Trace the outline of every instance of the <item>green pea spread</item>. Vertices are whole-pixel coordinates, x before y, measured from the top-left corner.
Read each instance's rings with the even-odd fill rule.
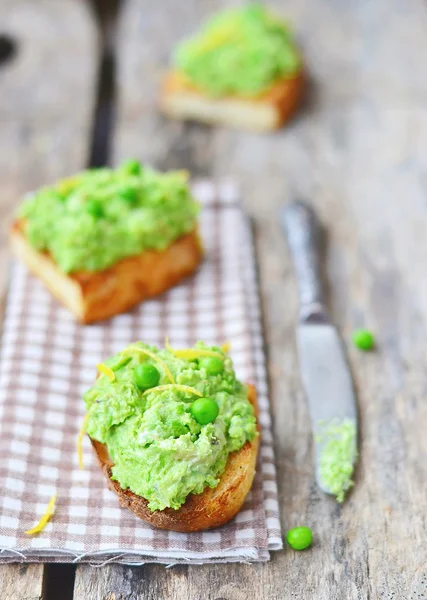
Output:
[[[357,453],[356,434],[356,426],[353,420],[345,420],[340,423],[334,420],[330,422],[319,424],[320,432],[317,437],[318,441],[322,443],[319,462],[319,471],[321,479],[324,485],[336,498],[339,503],[343,503],[345,494],[354,484],[351,478],[354,468],[354,459]]]
[[[199,209],[189,190],[185,173],[181,171],[162,173],[143,167],[137,161],[129,160],[115,170],[107,168],[93,169],[82,172],[71,178],[60,181],[54,186],[44,188],[30,195],[23,204],[17,216],[23,220],[25,237],[34,249],[49,253],[61,271],[68,273],[80,271],[96,272],[106,269],[125,257],[137,255],[148,249],[164,250],[178,238],[194,229]]]
[[[174,57],[176,68],[194,85],[210,96],[218,97],[236,94],[246,96],[254,96],[266,90],[278,79],[294,75],[300,70],[301,62],[300,55],[294,43],[289,28],[260,4],[250,4],[241,7],[225,11],[211,18],[195,36],[185,41],[178,47]]]
[[[162,510],[168,507],[178,509],[191,493],[200,494],[207,486],[215,488],[224,469],[229,453],[238,450],[257,435],[253,408],[247,398],[248,388],[237,380],[230,357],[219,347],[209,347],[198,341],[189,357],[176,355],[170,347],[161,350],[138,341],[107,360],[101,367],[110,367],[110,377],[102,373],[92,388],[85,393],[84,399],[88,413],[86,430],[90,437],[106,445],[113,463],[112,476],[124,489],[128,488],[136,494],[148,500],[150,510]],[[213,422],[202,425],[192,416],[191,406],[198,397],[193,390],[217,403],[220,411]],[[149,363],[159,370],[160,378],[157,386],[143,391],[136,385],[135,370],[141,363]],[[219,374],[209,375],[197,354],[208,351],[216,353],[223,361],[223,371]]]

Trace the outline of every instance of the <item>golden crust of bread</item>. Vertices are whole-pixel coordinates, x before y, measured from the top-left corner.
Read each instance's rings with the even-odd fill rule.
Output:
[[[41,279],[53,295],[75,314],[80,322],[89,323],[105,319],[125,311],[144,300],[162,293],[196,270],[202,258],[203,252],[200,240],[196,230],[179,238],[164,251],[147,250],[139,255],[123,259],[107,269],[95,273],[83,272],[67,275],[61,272],[48,254],[35,251],[22,234],[22,224],[18,221],[13,224],[10,232],[11,244],[14,253],[24,262],[31,272]]]
[[[181,532],[192,532],[214,528],[223,525],[232,519],[240,510],[253,482],[260,437],[258,434],[251,442],[247,442],[239,451],[230,454],[224,471],[217,486],[213,489],[208,487],[200,494],[189,495],[186,501],[178,510],[167,508],[161,511],[150,511],[147,500],[135,494],[128,489],[122,489],[119,483],[111,479],[111,471],[112,463],[105,445],[91,439],[91,442],[97,456],[99,464],[108,482],[109,488],[117,494],[121,506],[129,509],[138,517],[148,522],[155,527],[163,529]],[[256,393],[254,386],[248,386],[248,398],[254,406],[257,414]]]
[[[160,108],[169,117],[179,119],[187,119],[205,122],[211,124],[221,124],[243,129],[260,132],[280,129],[300,105],[305,85],[305,77],[302,69],[298,74],[291,78],[280,79],[267,90],[257,96],[249,98],[234,96],[214,99],[207,96],[193,86],[179,73],[175,71],[169,72],[165,79],[160,99]]]

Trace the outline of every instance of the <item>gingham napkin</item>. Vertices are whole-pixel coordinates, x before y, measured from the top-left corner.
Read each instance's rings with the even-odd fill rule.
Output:
[[[13,264],[6,309],[0,365],[0,506],[0,562],[89,562],[95,564],[118,562],[127,564],[193,562],[264,561],[269,559],[269,551],[282,548],[265,365],[261,332],[254,252],[250,225],[239,204],[235,186],[226,183],[216,186],[208,181],[194,185],[194,194],[202,202],[201,231],[207,255],[205,262],[197,274],[158,299],[144,303],[131,312],[96,325],[80,326],[21,265]],[[173,346],[186,347],[200,339],[210,343],[231,342],[231,354],[239,379],[257,384],[262,440],[254,484],[241,511],[232,522],[214,531],[186,534],[156,530],[118,505],[117,497],[109,490],[92,453],[88,439],[84,441],[85,471],[78,470],[76,440],[84,414],[82,394],[94,381],[96,363],[136,340],[162,345],[167,334]],[[33,538],[23,534],[42,516],[50,497],[57,492],[56,512],[43,532]]]

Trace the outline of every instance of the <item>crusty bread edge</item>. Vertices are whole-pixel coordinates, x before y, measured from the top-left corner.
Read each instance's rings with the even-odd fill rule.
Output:
[[[305,87],[305,74],[302,70],[293,77],[280,79],[263,93],[253,98],[247,98],[236,96],[214,99],[207,96],[186,82],[180,74],[175,71],[171,71],[166,75],[160,97],[160,109],[170,118],[185,120],[194,120],[212,124],[220,124],[242,129],[258,132],[266,132],[281,128],[289,119],[301,103]]]
[[[53,295],[75,315],[79,321],[86,324],[108,318],[125,311],[144,300],[162,293],[196,270],[202,258],[203,252],[197,229],[179,238],[163,251],[147,250],[139,255],[123,259],[104,271],[92,273],[78,273],[67,275],[61,272],[48,254],[34,250],[23,235],[21,222],[17,221],[12,226],[10,232],[10,241],[13,252],[28,268],[33,274],[40,278]]]
[[[167,508],[161,511],[150,511],[147,500],[126,489],[122,489],[119,483],[111,479],[111,471],[112,463],[105,445],[90,439],[100,466],[108,482],[109,488],[117,494],[121,506],[130,510],[138,517],[146,521],[155,527],[162,529],[181,532],[192,532],[215,528],[223,525],[230,521],[240,510],[253,482],[260,439],[258,434],[251,442],[247,442],[239,451],[230,454],[224,471],[217,486],[213,489],[207,488],[200,494],[188,496],[186,502],[177,510]],[[257,402],[256,391],[254,385],[248,385],[248,398],[253,405],[257,416]]]

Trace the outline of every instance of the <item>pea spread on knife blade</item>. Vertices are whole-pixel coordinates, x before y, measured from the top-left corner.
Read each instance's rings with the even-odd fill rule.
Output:
[[[94,272],[104,270],[124,258],[137,255],[149,249],[164,250],[177,239],[195,228],[199,207],[191,195],[187,181],[187,174],[182,171],[161,173],[142,166],[138,161],[130,160],[115,169],[105,168],[91,169],[59,182],[54,186],[43,188],[29,196],[21,207],[18,215],[23,221],[23,233],[32,247],[39,251],[49,252],[59,269],[65,273],[84,271]]]
[[[320,432],[316,438],[322,443],[322,448],[319,461],[319,467],[321,479],[326,486],[341,504],[344,500],[345,494],[354,484],[351,478],[354,470],[354,457],[357,453],[356,426],[353,420],[345,420],[341,423],[334,420],[324,423],[319,423]]]
[[[185,76],[189,82],[210,96],[217,97],[235,94],[245,96],[254,96],[265,91],[274,83],[281,78],[295,75],[301,69],[301,58],[292,38],[292,34],[286,25],[261,5],[256,3],[225,11],[211,18],[195,36],[183,42],[177,49],[175,56],[176,69]]]
[[[169,346],[161,350],[138,341],[98,366],[101,374],[92,388],[85,393],[84,398],[88,413],[86,430],[90,437],[106,445],[113,463],[112,476],[121,486],[148,500],[150,510],[162,510],[168,507],[178,509],[191,493],[201,493],[207,486],[215,488],[225,467],[229,453],[238,450],[257,435],[253,408],[247,397],[247,387],[236,379],[231,360],[225,351],[215,346],[206,346],[199,341],[192,349],[174,350]]]

